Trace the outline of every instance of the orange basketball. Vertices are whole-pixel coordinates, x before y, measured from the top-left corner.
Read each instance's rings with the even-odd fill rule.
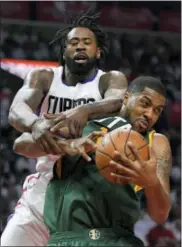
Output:
[[[110,161],[113,157],[115,149],[116,150],[123,154],[130,159],[134,161],[135,158],[131,152],[131,151],[127,145],[128,142],[130,142],[135,146],[138,151],[139,156],[145,161],[149,159],[149,153],[148,144],[147,142],[142,135],[137,132],[133,130],[124,129],[123,127],[120,127],[106,134],[102,139],[96,151],[96,164],[100,172],[105,178],[111,182],[115,183],[117,182],[117,178],[113,177],[110,175],[112,172],[117,173],[117,169],[116,169],[108,163],[110,162]]]

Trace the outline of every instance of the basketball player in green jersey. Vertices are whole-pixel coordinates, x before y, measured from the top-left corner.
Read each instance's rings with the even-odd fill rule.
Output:
[[[61,177],[55,171],[55,175],[50,183],[47,190],[44,211],[44,218],[50,232],[50,238],[48,242],[48,246],[105,246],[140,247],[144,246],[142,242],[134,236],[133,227],[135,223],[140,217],[140,194],[143,193],[147,201],[147,209],[150,216],[158,223],[162,223],[167,219],[170,209],[170,204],[169,195],[170,191],[169,184],[169,176],[171,164],[171,152],[169,143],[166,137],[152,130],[153,125],[157,122],[166,103],[165,90],[159,80],[152,77],[143,76],[136,79],[131,83],[125,94],[123,104],[120,112],[120,116],[97,120],[88,123],[83,132],[83,136],[86,136],[94,131],[103,130],[107,132],[122,126],[134,129],[144,135],[150,144],[150,158],[147,162],[140,159],[134,146],[129,144],[130,149],[136,158],[135,162],[129,160],[124,156],[117,152],[110,164],[117,168],[118,174],[111,174],[118,178],[116,183],[111,183],[102,177],[96,167],[94,159],[94,152],[90,153],[92,160],[88,162],[78,155],[76,156],[64,155],[62,159],[62,164]],[[29,148],[28,152],[34,152],[36,147],[37,154],[42,152],[41,148],[34,143],[29,133],[29,136],[22,141],[20,139],[15,143],[15,147],[21,154],[26,155],[26,146]],[[67,150],[74,149],[82,150],[88,145],[80,142],[80,138],[72,141],[68,140],[61,146],[64,150],[67,141]]]

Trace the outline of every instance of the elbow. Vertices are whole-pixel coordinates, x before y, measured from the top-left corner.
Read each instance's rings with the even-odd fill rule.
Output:
[[[13,125],[13,120],[11,107],[9,113],[8,118],[8,122],[12,127]]]
[[[17,141],[16,139],[13,145],[13,151],[16,153],[20,152],[19,151],[19,146]]]
[[[18,154],[22,155],[21,149],[22,151],[21,144],[18,139],[20,138],[16,139],[13,145],[13,151]]]
[[[8,118],[8,123],[13,127],[16,129],[16,114],[12,107],[11,106],[9,111]]]
[[[167,215],[167,217],[163,215],[157,215],[159,216],[151,217],[156,223],[161,225],[165,223],[168,217]]]
[[[159,211],[155,214],[150,214],[150,217],[158,224],[163,224],[167,221],[169,214],[170,210],[170,206],[169,209],[164,210],[166,211],[162,210],[160,213]]]
[[[26,148],[24,144],[18,140],[19,138],[16,140],[15,141],[13,145],[13,151],[19,155],[21,155],[27,158],[33,158],[29,155],[28,154]]]

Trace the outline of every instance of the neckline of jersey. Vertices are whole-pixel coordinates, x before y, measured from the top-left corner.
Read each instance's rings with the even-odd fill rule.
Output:
[[[76,83],[78,84],[79,83],[83,84],[93,81],[96,77],[98,73],[98,69],[96,69],[94,75],[86,80]],[[67,82],[63,80],[64,81],[62,81],[64,85],[68,86],[72,86],[72,87],[74,86],[67,83]],[[75,86],[76,86],[76,85],[75,84]]]

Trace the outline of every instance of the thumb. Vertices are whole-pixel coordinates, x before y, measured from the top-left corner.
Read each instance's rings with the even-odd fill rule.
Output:
[[[58,121],[65,120],[66,119],[66,115],[62,112],[59,114],[55,114],[45,113],[43,114],[44,118],[48,119],[49,120],[54,120],[55,123],[60,122]]]
[[[92,133],[88,135],[88,138],[92,140],[94,140],[98,138],[98,137],[102,137],[106,134],[101,131],[93,131]]]
[[[53,119],[57,117],[59,115],[53,114],[44,113],[44,115],[43,113],[44,118],[49,119]]]

